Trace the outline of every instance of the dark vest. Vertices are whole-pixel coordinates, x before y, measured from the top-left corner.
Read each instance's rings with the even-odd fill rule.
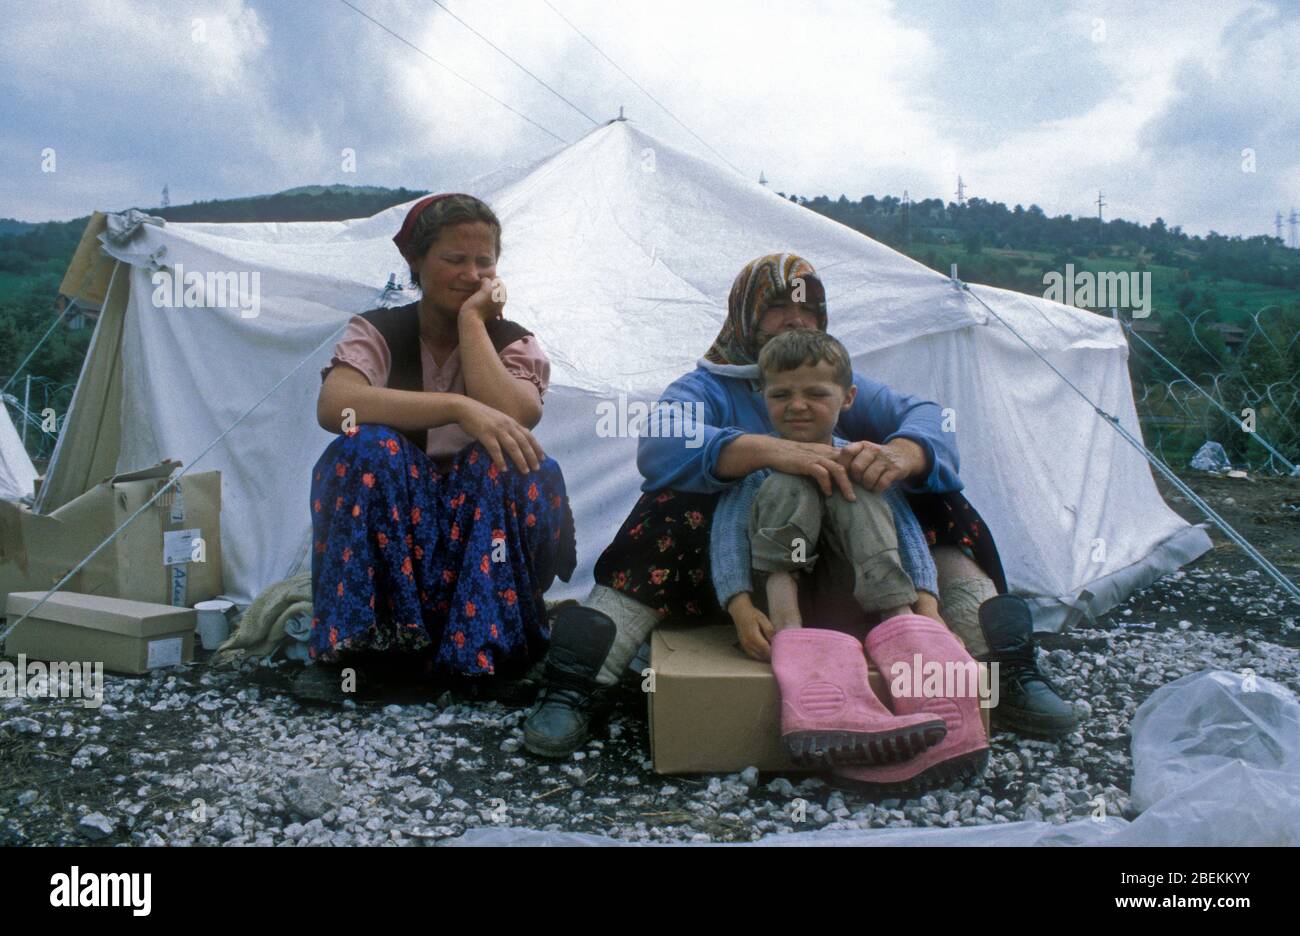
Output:
[[[420,392],[424,391],[419,334],[418,302],[399,307],[374,309],[361,315],[382,335],[389,349],[391,366],[386,387],[393,389]],[[495,318],[487,323],[486,330],[495,350],[499,354],[506,346],[533,334],[516,322]],[[411,430],[402,433],[422,451],[427,451],[427,430]]]

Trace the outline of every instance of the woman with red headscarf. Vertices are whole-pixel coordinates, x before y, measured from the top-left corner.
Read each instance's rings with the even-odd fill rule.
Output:
[[[424,676],[484,678],[521,676],[546,650],[550,635],[542,596],[557,575],[567,581],[576,563],[573,523],[562,474],[529,431],[541,420],[550,364],[533,334],[503,316],[505,289],[495,270],[501,247],[501,224],[487,205],[467,194],[430,195],[413,206],[394,239],[422,293],[420,301],[398,308],[381,308],[353,317],[323,374],[316,415],[321,427],[339,433],[313,468],[311,498],[314,546],[311,654],[318,664],[299,678],[299,695],[335,701],[351,689],[340,668],[404,655]]]

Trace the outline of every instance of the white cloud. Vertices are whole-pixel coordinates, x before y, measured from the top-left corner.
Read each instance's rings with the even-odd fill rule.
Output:
[[[209,0],[205,2],[173,2],[162,6],[137,0],[65,0],[6,11],[7,42],[0,50],[0,60],[17,89],[36,96],[48,91],[74,91],[82,88],[111,89],[136,97],[142,90],[168,96],[177,91],[197,94],[234,92],[250,88],[249,66],[267,47],[268,39],[256,10],[239,0]]]
[[[1262,204],[1296,191],[1297,159],[1292,55],[1300,36],[1268,3],[1237,0],[1131,6],[1117,2],[1078,2],[1066,8],[955,6],[942,14],[884,0],[779,4],[688,0],[619,6],[593,0],[551,1],[675,114],[748,176],[764,171],[776,189],[807,194],[950,196],[960,171],[974,194],[1011,203],[1036,202],[1052,213],[1091,214],[1098,187],[1106,191],[1111,213],[1150,222],[1157,214],[1190,230],[1260,231]],[[26,151],[56,139],[81,178],[61,178],[52,202],[25,182],[0,183],[0,196],[38,217],[140,201],[169,180],[176,198],[228,197],[324,180],[422,186],[536,158],[559,144],[340,4],[288,5],[241,0],[197,0],[156,5],[137,0],[95,0],[18,7],[8,13],[10,41],[0,50],[1,85],[28,119],[4,164],[31,171]],[[500,0],[489,5],[447,0],[450,8],[599,122],[614,116],[621,103],[644,130],[707,155],[707,150],[629,83],[550,9],[535,0]],[[593,126],[431,3],[356,0],[357,6],[490,93],[569,141]],[[1257,148],[1259,170],[1253,177],[1229,176],[1244,145]],[[342,148],[356,149],[359,171],[350,177],[339,170]],[[1104,21],[1105,41],[1094,41],[1097,19]]]
[[[1103,70],[1113,81],[1107,94],[1081,114],[1038,121],[1009,133],[991,147],[950,140],[973,194],[1010,203],[1036,202],[1050,213],[1094,214],[1098,189],[1106,192],[1107,216],[1149,222],[1159,215],[1194,232],[1262,233],[1270,230],[1274,201],[1295,198],[1297,124],[1294,81],[1287,83],[1287,58],[1300,43],[1297,25],[1280,17],[1274,4],[1229,0],[1225,2],[1134,7],[1110,3],[1081,6],[1053,24],[1061,39],[1061,67]],[[1241,150],[1249,145],[1258,149],[1258,173],[1241,173]],[[1105,21],[1105,40],[1094,44],[1091,34],[1097,17]]]

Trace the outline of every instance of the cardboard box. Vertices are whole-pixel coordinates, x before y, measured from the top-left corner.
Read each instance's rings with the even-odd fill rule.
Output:
[[[11,633],[4,644],[7,655],[25,654],[30,659],[67,662],[102,662],[106,671],[140,675],[152,669],[192,662],[197,613],[193,609],[61,591],[53,595]],[[7,619],[14,621],[36,606],[45,592],[11,592],[5,605]]]
[[[752,765],[763,771],[784,772],[807,771],[791,761],[780,739],[781,704],[778,686],[770,664],[750,659],[739,646],[733,626],[726,624],[695,626],[665,626],[652,631],[650,667],[654,672],[654,692],[648,694],[651,752],[656,773],[735,772]],[[877,695],[884,698],[888,688],[881,673],[869,666],[869,680]],[[988,710],[981,708],[981,716],[988,731]]]
[[[186,607],[217,596],[223,591],[220,533],[220,471],[185,475],[96,556],[64,587],[69,591]],[[167,461],[146,470],[121,474],[108,479],[48,515],[36,514],[12,502],[0,502],[0,597],[15,591],[49,589],[162,487],[180,463]],[[203,561],[193,561],[195,537],[203,540]]]

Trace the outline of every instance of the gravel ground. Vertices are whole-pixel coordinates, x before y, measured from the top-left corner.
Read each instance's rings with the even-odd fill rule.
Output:
[[[348,705],[342,710],[301,707],[285,690],[291,673],[284,664],[217,671],[198,663],[137,678],[107,676],[104,706],[90,710],[74,700],[0,699],[0,845],[25,844],[437,844],[475,827],[502,826],[600,834],[640,842],[749,841],[774,833],[828,829],[967,826],[1029,819],[1062,822],[1092,813],[1099,796],[1109,814],[1133,817],[1128,795],[1132,769],[1127,726],[1137,707],[1160,685],[1204,668],[1247,669],[1300,692],[1300,631],[1296,606],[1234,547],[1221,545],[1199,561],[1137,594],[1098,621],[1080,621],[1068,634],[1040,639],[1040,663],[1084,716],[1081,731],[1055,743],[996,733],[989,768],[981,781],[905,800],[868,798],[833,789],[816,776],[740,774],[664,778],[650,769],[643,699],[633,678],[620,687],[607,730],[566,762],[539,762],[522,751],[523,709],[444,696],[424,704]],[[1232,481],[1200,477],[1194,486],[1294,579],[1300,538],[1300,480]],[[1190,519],[1196,518],[1175,495],[1170,504]]]

